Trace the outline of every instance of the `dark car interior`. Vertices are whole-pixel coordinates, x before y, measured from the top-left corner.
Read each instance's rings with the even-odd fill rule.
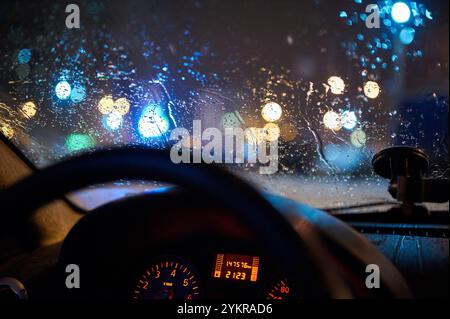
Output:
[[[381,26],[369,29],[365,1],[212,0],[174,1],[82,1],[71,7],[63,1],[7,1],[0,4],[0,126],[0,303],[18,300],[245,300],[362,299],[448,299],[449,227],[448,168],[448,1],[381,1],[377,5]],[[237,138],[230,140],[235,149],[227,150],[227,128],[244,131],[241,158]],[[205,133],[220,134],[220,145],[205,153]],[[260,149],[269,150],[267,162],[251,161],[251,149],[259,156]],[[196,140],[197,120],[207,130]],[[187,138],[174,143],[179,134],[186,132]]]

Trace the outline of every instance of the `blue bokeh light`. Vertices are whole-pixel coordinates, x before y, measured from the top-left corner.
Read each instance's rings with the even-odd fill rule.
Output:
[[[123,122],[123,116],[116,112],[112,112],[104,117],[103,120],[103,124],[105,128],[111,131],[115,131],[121,127]]]
[[[334,167],[340,171],[346,172],[355,170],[358,166],[361,160],[361,151],[358,149],[349,146],[343,145],[330,144],[325,146],[324,150],[324,154],[327,161]]]
[[[342,125],[345,129],[349,130],[353,130],[356,126],[358,122],[358,120],[355,112],[353,111],[344,111],[341,115],[341,119]]]
[[[140,135],[144,138],[153,138],[161,136],[169,130],[170,124],[168,119],[165,115],[161,107],[152,103],[145,107],[141,114],[138,124],[138,130]]]
[[[393,20],[398,23],[404,23],[408,22],[411,16],[411,10],[409,6],[406,3],[402,2],[398,2],[393,5],[391,12],[391,15]]]
[[[86,91],[83,85],[75,85],[70,94],[70,98],[74,103],[78,103],[84,100],[86,96]]]
[[[415,29],[410,27],[409,27],[402,29],[399,35],[399,38],[402,43],[402,44],[407,45],[411,44],[414,40],[415,36]]]
[[[29,49],[21,49],[18,53],[17,57],[19,64],[27,64],[31,59],[31,50]]]
[[[65,100],[69,98],[72,90],[70,84],[66,81],[65,80],[58,82],[58,83],[55,88],[55,92],[58,99]]]

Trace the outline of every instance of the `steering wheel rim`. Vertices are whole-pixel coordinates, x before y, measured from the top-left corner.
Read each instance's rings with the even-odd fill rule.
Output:
[[[43,169],[0,192],[0,200],[7,211],[16,211],[16,215],[2,216],[4,223],[13,223],[29,218],[36,209],[71,192],[93,185],[121,179],[138,180],[154,180],[171,183],[207,195],[228,207],[230,213],[235,214],[247,224],[252,226],[262,239],[270,254],[284,265],[287,274],[295,275],[300,270],[311,275],[304,276],[299,284],[307,289],[311,297],[321,297],[328,296],[329,292],[324,282],[318,274],[311,256],[307,252],[306,246],[296,232],[285,219],[257,190],[234,175],[214,165],[198,164],[175,164],[171,162],[168,151],[133,147],[117,149],[103,150],[82,155],[62,161],[53,166]],[[23,194],[27,194],[27,200],[22,199]]]

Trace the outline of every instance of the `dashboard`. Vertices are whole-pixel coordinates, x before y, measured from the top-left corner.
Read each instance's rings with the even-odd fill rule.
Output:
[[[299,298],[301,294],[297,279],[285,273],[284,266],[273,257],[268,255],[261,239],[249,228],[224,210],[216,208],[213,213],[205,205],[191,202],[188,195],[176,195],[178,200],[174,201],[171,194],[159,194],[134,199],[131,208],[129,202],[125,201],[105,206],[86,216],[69,234],[61,250],[59,262],[61,276],[67,276],[66,267],[74,264],[79,266],[83,283],[80,289],[61,289],[64,293],[76,298],[95,298],[140,300],[201,299],[284,299]],[[176,204],[183,202],[182,208]]]
[[[268,262],[264,262],[264,258],[256,256],[221,253],[216,254],[215,258],[208,258],[213,256],[208,253],[207,260],[192,260],[174,255],[164,255],[156,257],[142,269],[130,290],[130,297],[136,300],[170,300],[177,299],[192,300],[206,298],[210,299],[241,298],[252,296],[258,299],[277,300],[290,299],[294,297],[294,291],[288,280],[272,270]]]

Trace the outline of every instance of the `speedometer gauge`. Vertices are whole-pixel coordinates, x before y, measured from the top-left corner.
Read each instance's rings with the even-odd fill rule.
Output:
[[[278,300],[295,299],[296,297],[291,285],[289,283],[287,279],[283,279],[275,283],[269,291],[267,292],[266,299],[271,300]]]
[[[170,257],[163,257],[149,266],[141,276],[135,286],[132,293],[132,297],[139,300],[154,299],[158,300],[171,299],[196,299],[200,297],[200,290],[198,277],[189,264],[181,258],[169,256]]]

